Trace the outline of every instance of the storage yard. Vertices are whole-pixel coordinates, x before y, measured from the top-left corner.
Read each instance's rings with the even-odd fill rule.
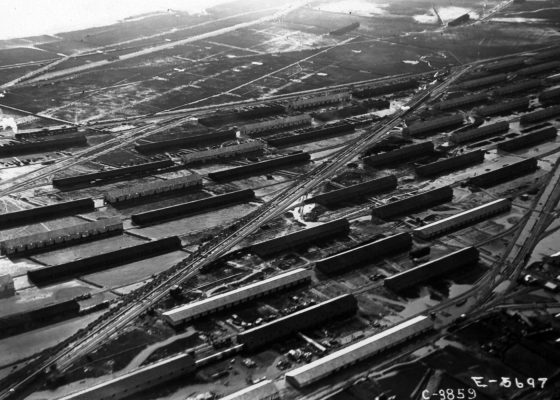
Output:
[[[0,400],[83,399],[197,400],[206,399],[322,399],[419,398],[444,388],[476,389],[477,399],[512,398],[506,388],[477,387],[466,374],[512,376],[524,381],[539,374],[550,378],[542,397],[560,390],[556,379],[560,366],[552,349],[560,333],[558,238],[560,84],[555,12],[543,12],[535,2],[493,1],[450,6],[448,2],[345,2],[337,0],[302,4],[242,0],[190,14],[175,9],[122,21],[115,25],[28,39],[35,61],[11,52],[21,42],[0,40],[0,52],[16,59],[3,65],[1,108],[4,128],[0,132],[0,311]],[[522,400],[537,398],[529,391],[516,395]]]

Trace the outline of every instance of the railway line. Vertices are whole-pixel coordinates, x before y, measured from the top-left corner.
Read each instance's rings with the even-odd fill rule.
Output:
[[[62,372],[66,370],[74,363],[104,342],[137,317],[149,309],[166,296],[169,288],[174,285],[179,285],[187,281],[203,267],[215,261],[263,224],[283,213],[287,208],[314,187],[335,173],[341,167],[374,143],[378,141],[399,124],[406,115],[432,97],[437,97],[443,93],[449,85],[471,68],[467,67],[457,70],[444,82],[415,96],[408,104],[386,121],[382,121],[369,132],[353,140],[344,148],[327,161],[303,176],[269,202],[236,223],[181,262],[156,278],[149,284],[126,296],[121,303],[95,323],[88,331],[82,331],[61,344],[52,354],[44,356],[29,365],[13,380],[2,382],[1,399],[19,398],[47,370]],[[137,140],[137,135],[131,140]]]

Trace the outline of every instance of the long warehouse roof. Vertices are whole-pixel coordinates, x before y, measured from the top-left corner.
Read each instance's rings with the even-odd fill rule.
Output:
[[[163,316],[169,320],[172,324],[176,324],[194,317],[203,313],[209,312],[225,305],[231,304],[247,298],[256,295],[311,277],[311,271],[303,268],[298,268],[279,275],[226,292],[195,302],[184,305],[162,313]]]
[[[388,339],[393,343],[401,341],[414,334],[409,330],[418,328],[418,332],[432,326],[432,321],[426,316],[421,315],[390,328],[319,359],[301,367],[295,369],[286,373],[286,377],[297,381],[300,386],[304,386],[323,378],[332,373],[378,352],[384,349],[389,344],[385,341]],[[394,335],[403,337],[394,337]]]

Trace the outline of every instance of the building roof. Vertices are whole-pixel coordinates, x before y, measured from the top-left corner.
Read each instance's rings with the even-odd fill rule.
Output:
[[[286,377],[295,381],[300,387],[305,386],[327,376],[333,372],[373,355],[389,346],[405,339],[412,335],[430,327],[434,324],[428,317],[421,315],[404,322],[328,355],[301,367],[295,369],[286,373]]]
[[[226,292],[195,302],[184,305],[165,312],[161,314],[173,324],[177,324],[201,314],[209,312],[221,307],[244,300],[249,297],[262,294],[267,292],[311,277],[311,271],[303,268],[298,268],[282,274]]]
[[[267,400],[272,399],[279,398],[279,393],[277,389],[271,380],[265,380],[256,384],[245,388],[227,396],[220,399],[222,400]]]

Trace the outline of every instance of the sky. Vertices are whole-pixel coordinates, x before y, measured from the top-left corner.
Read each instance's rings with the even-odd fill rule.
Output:
[[[186,11],[193,13],[200,13],[207,7],[228,1],[229,0],[0,0],[0,39],[6,39],[45,34],[50,34],[111,24],[130,16],[156,11],[164,11],[171,9]]]

